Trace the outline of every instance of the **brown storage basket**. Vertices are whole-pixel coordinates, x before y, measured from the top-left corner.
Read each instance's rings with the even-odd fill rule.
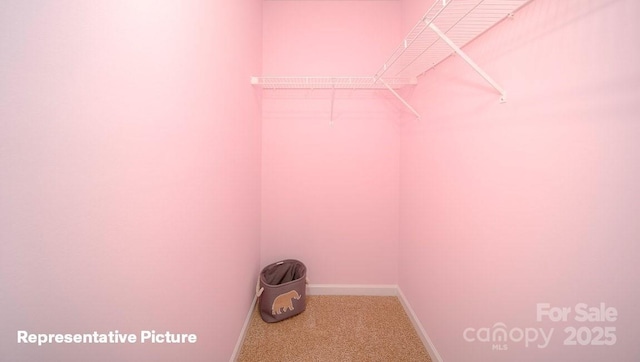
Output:
[[[287,259],[267,266],[261,271],[258,282],[257,290],[259,311],[262,319],[267,323],[277,322],[288,318],[298,314],[304,311],[306,307],[306,267],[302,262],[292,259]]]

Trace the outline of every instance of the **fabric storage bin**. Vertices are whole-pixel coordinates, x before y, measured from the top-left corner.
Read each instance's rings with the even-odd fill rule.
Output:
[[[280,321],[296,315],[304,311],[306,307],[306,267],[302,262],[292,259],[288,259],[268,265],[261,271],[256,289],[258,300],[259,311],[262,319],[266,322],[271,323]]]

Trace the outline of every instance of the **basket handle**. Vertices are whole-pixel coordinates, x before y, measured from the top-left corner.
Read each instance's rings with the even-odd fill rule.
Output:
[[[259,297],[260,297],[264,290],[264,288],[262,287],[260,287],[260,278],[259,276],[256,286],[256,296]]]
[[[259,277],[256,284],[256,296],[259,297],[260,297],[264,290],[264,287],[260,287],[260,275]],[[309,277],[305,278],[305,284],[309,284],[309,279],[307,278]]]

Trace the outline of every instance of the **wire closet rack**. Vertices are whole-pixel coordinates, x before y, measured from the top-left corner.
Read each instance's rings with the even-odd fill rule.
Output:
[[[257,76],[251,78],[251,84],[268,89],[387,89],[405,105],[415,116],[421,117],[395,90],[400,88],[417,84],[417,78],[453,54],[457,54],[466,62],[499,93],[501,102],[506,101],[506,91],[475,63],[461,48],[506,18],[512,17],[515,12],[532,0],[435,0],[420,19],[395,49],[390,56],[371,77],[327,76]]]

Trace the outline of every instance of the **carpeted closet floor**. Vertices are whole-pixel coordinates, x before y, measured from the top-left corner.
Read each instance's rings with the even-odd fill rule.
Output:
[[[262,321],[256,308],[252,316],[238,360],[242,362],[255,361],[384,361],[431,361],[429,356],[397,297],[363,296],[306,296],[307,304],[305,312],[281,322],[269,324]]]

